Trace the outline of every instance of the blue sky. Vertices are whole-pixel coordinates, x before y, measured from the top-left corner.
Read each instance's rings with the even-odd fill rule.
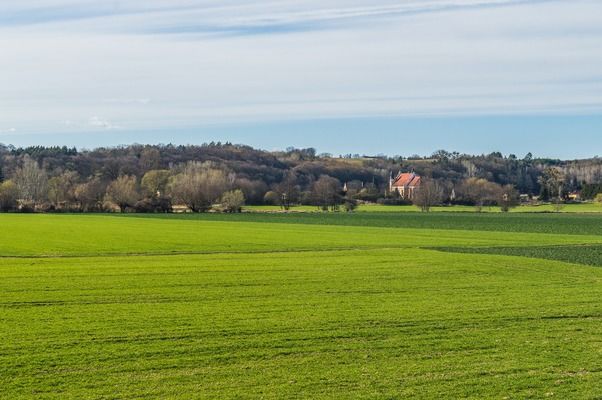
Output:
[[[498,150],[519,155],[530,151],[541,156],[572,158],[602,155],[602,4],[596,0],[288,0],[251,2],[240,0],[24,0],[0,3],[0,142],[18,145],[55,144],[89,147],[132,143],[200,143],[214,140],[245,143],[266,149],[311,146],[330,153],[428,154],[440,148],[476,153]]]

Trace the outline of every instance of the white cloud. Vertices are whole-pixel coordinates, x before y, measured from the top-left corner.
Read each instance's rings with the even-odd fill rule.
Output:
[[[106,2],[90,1],[27,0],[0,4],[0,16],[41,6],[50,11],[36,21],[4,24],[1,16],[0,125],[53,132],[73,128],[93,130],[128,128],[171,127],[241,121],[393,115],[580,113],[602,111],[602,2],[583,0],[556,2],[496,0],[374,0],[296,0],[255,2],[162,0]],[[72,13],[63,16],[58,6],[65,6]],[[84,121],[69,125],[55,121]]]
[[[14,23],[28,24],[77,22],[84,19],[84,24],[76,25],[79,29],[86,30],[100,26],[107,30],[146,31],[156,29],[196,28],[201,31],[251,27],[296,24],[364,18],[403,15],[475,8],[509,6],[533,3],[551,2],[555,0],[375,0],[370,2],[363,0],[297,0],[248,2],[241,0],[147,0],[143,2],[136,0],[123,0],[116,2],[101,2],[94,0],[22,0],[18,2],[6,2],[0,4],[0,12]]]
[[[97,116],[93,116],[88,120],[88,124],[90,127],[103,129],[108,130],[121,129],[121,127],[117,125],[115,125],[110,121],[106,119],[101,118]]]

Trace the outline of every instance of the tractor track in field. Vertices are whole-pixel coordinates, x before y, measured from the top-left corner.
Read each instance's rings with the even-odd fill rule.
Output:
[[[234,251],[188,251],[154,252],[105,253],[83,254],[68,254],[64,255],[56,254],[26,255],[0,255],[0,259],[30,260],[53,259],[69,259],[147,257],[197,256],[244,255],[258,255],[306,253],[329,253],[373,251],[385,251],[413,249],[461,254],[482,254],[516,256],[535,259],[545,259],[591,266],[602,266],[602,259],[598,259],[597,254],[585,259],[565,255],[567,251],[571,252],[597,249],[598,252],[602,252],[602,245],[589,243],[570,245],[526,246],[488,246],[467,248],[463,246],[446,246],[442,247],[424,246],[378,246],[361,248],[355,247],[338,247],[315,249],[288,249],[266,250]],[[553,252],[551,254],[541,254],[541,250]]]
[[[0,259],[64,259],[87,258],[133,257],[177,256],[194,255],[234,255],[255,254],[259,255],[264,254],[308,253],[329,252],[354,251],[389,250],[417,249],[432,250],[434,249],[417,246],[401,246],[395,247],[388,246],[384,247],[368,247],[364,248],[352,247],[340,247],[316,249],[292,249],[244,251],[188,251],[166,252],[158,252],[108,253],[80,254],[68,254],[64,255],[56,254],[26,255],[0,255]]]

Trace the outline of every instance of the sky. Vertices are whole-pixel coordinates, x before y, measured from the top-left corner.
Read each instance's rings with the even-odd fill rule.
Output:
[[[477,154],[494,151],[562,158],[584,158],[602,154],[602,0],[290,0],[267,1],[218,0],[21,0],[0,2],[0,143],[18,145],[66,145],[87,148],[135,143],[160,143],[197,144],[213,141],[231,141],[270,150],[290,147],[316,147],[319,152],[399,155],[428,154],[441,148]]]

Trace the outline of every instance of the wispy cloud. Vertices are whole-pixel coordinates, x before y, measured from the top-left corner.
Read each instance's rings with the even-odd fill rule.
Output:
[[[115,124],[107,119],[97,116],[93,116],[85,120],[73,120],[71,119],[63,120],[61,124],[62,126],[71,130],[81,131],[79,132],[90,130],[118,130],[123,129],[123,127]]]
[[[116,125],[115,125],[110,121],[106,119],[101,118],[97,116],[92,116],[88,121],[88,125],[95,128],[99,128],[108,130],[119,129],[120,127]]]
[[[138,33],[223,34],[269,34],[341,27],[345,23],[366,23],[380,18],[391,19],[397,17],[439,12],[513,6],[558,1],[551,0],[377,0],[372,2],[335,0],[265,1],[251,3],[244,1],[227,1],[149,0],[142,2],[135,0],[123,0],[115,2],[101,2],[93,0],[37,0],[25,0],[0,5],[0,26],[11,26],[45,24],[62,24],[64,29],[76,27],[80,29]]]
[[[137,129],[251,121],[347,117],[561,113],[602,112],[602,52],[602,3],[594,0],[553,1],[549,0],[292,0],[251,2],[240,0],[127,0],[103,2],[95,0],[25,0],[0,3],[0,45],[2,61],[0,79],[0,126],[18,127],[20,131],[36,131]]]

